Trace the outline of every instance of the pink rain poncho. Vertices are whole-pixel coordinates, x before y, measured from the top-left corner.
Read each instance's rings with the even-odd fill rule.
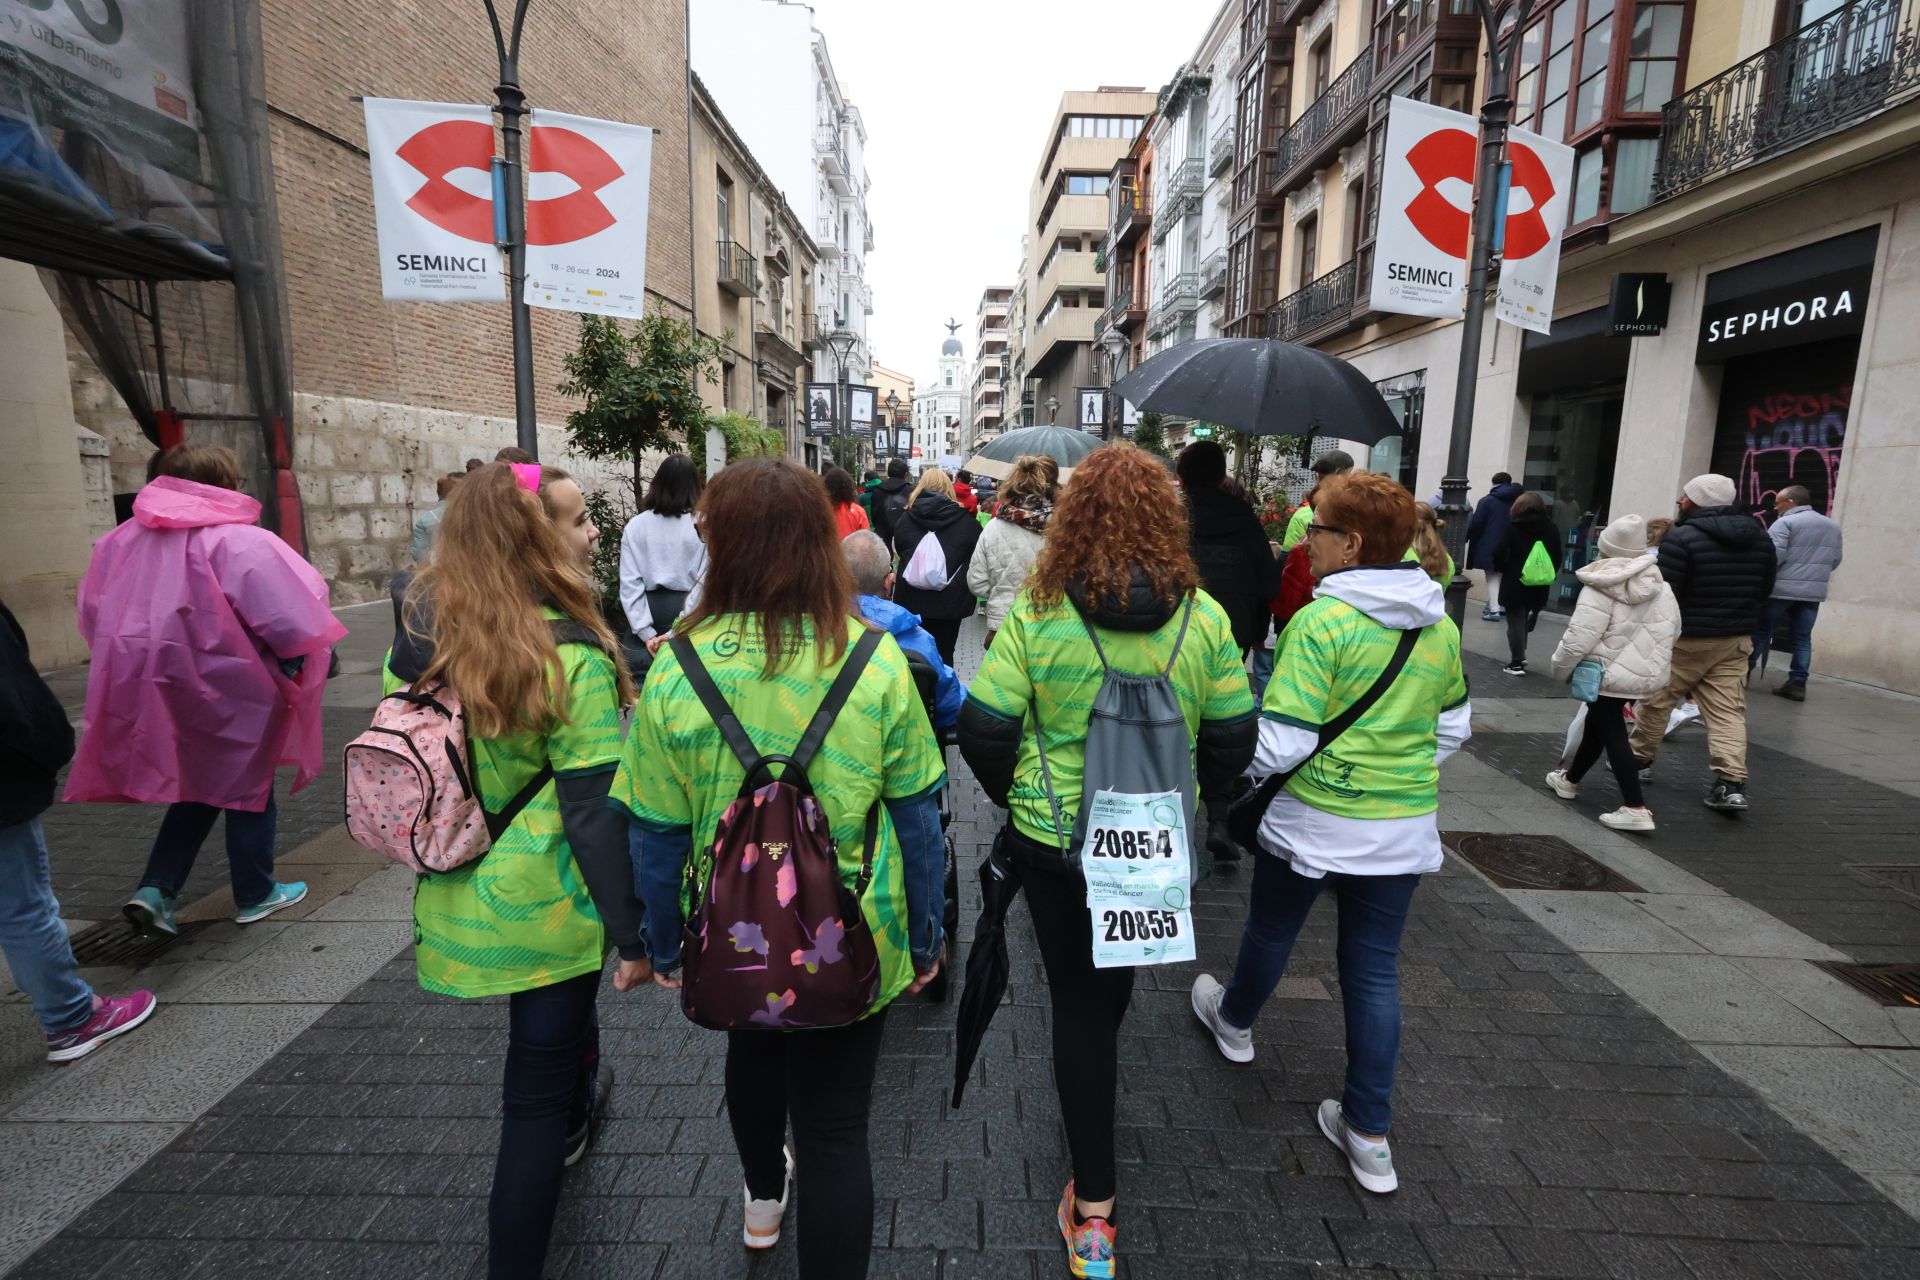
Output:
[[[256,526],[261,504],[242,493],[164,476],[145,487],[134,500],[134,518],[99,541],[79,590],[79,628],[92,652],[83,735],[66,787],[66,801],[161,803],[184,801],[257,812],[266,808],[277,766],[294,765],[296,792],[318,772],[324,752],[320,708],[331,647],[347,630],[329,611],[327,583],[276,535]],[[284,675],[280,662],[305,657],[295,677]]]

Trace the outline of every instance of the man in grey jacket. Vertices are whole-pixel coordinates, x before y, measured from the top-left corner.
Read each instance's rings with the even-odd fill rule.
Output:
[[[1764,662],[1778,625],[1785,620],[1792,640],[1792,658],[1788,678],[1774,693],[1797,702],[1804,701],[1811,656],[1811,636],[1821,602],[1827,598],[1830,576],[1842,561],[1842,531],[1838,523],[1812,508],[1809,490],[1799,484],[1780,489],[1775,502],[1778,517],[1769,532],[1776,550],[1778,566],[1772,594],[1761,613],[1750,665]]]

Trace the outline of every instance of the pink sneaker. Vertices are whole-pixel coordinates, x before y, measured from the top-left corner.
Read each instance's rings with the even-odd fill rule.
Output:
[[[105,1042],[136,1028],[149,1018],[157,1007],[156,997],[149,991],[141,990],[122,997],[94,997],[93,1013],[89,1020],[71,1031],[47,1036],[48,1060],[55,1063],[70,1062],[88,1055]]]

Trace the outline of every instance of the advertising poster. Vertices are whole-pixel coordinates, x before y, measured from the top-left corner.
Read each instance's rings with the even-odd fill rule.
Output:
[[[531,112],[527,169],[527,304],[548,309],[632,318],[644,315],[652,128],[540,110]]]
[[[849,416],[851,424],[856,428],[871,427],[875,421],[876,388],[871,386],[858,386],[849,387]]]
[[[1077,389],[1078,408],[1076,421],[1081,431],[1097,431],[1104,427],[1106,420],[1106,392],[1104,388],[1082,388]]]
[[[506,300],[504,263],[494,241],[490,167],[494,151],[494,125],[487,107],[371,98],[364,99],[383,297],[392,300],[455,302]]]
[[[1548,332],[1553,310],[1562,240],[1570,206],[1575,158],[1575,149],[1521,128],[1509,130],[1509,159],[1511,177],[1496,303],[1496,317],[1518,327],[1541,333]]]
[[[1391,103],[1386,135],[1370,301],[1372,308],[1389,313],[1455,318],[1463,314],[1466,263],[1471,235],[1472,191],[1478,143],[1477,123],[1472,116],[1396,96]]]
[[[805,401],[805,419],[808,436],[831,436],[836,433],[837,415],[837,386],[833,382],[807,383]]]

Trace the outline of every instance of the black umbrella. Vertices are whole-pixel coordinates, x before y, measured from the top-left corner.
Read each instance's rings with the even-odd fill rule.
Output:
[[[1404,430],[1367,375],[1345,361],[1312,348],[1266,339],[1206,339],[1187,342],[1160,352],[1120,378],[1112,389],[1140,411],[1175,414],[1221,425],[1246,435],[1288,435],[1338,438],[1369,446]]]
[[[951,1107],[958,1110],[966,1082],[993,1017],[1008,987],[1010,967],[1005,926],[1008,909],[1022,888],[1013,867],[1005,859],[999,839],[980,869],[982,903],[965,969],[964,982],[956,1019],[956,1063]]]

